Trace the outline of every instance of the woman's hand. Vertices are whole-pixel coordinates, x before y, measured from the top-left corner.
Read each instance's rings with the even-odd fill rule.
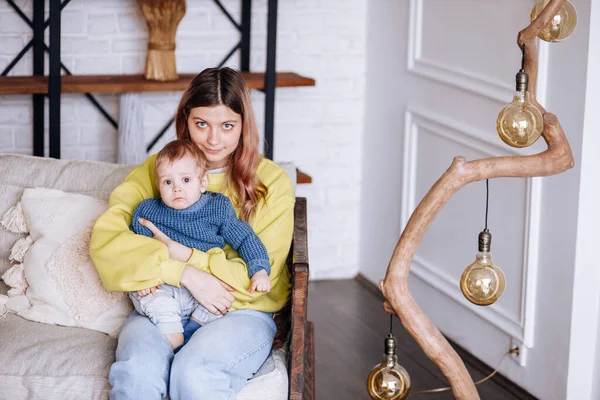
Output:
[[[138,220],[141,225],[149,229],[152,233],[154,238],[164,243],[168,247],[169,253],[169,258],[183,262],[187,262],[192,255],[193,250],[190,248],[171,239],[161,231],[151,222],[143,218],[139,218]]]
[[[181,277],[181,284],[186,287],[198,302],[212,313],[216,315],[223,315],[231,306],[234,298],[230,291],[234,290],[232,287],[210,274],[188,265],[186,265],[183,270]]]

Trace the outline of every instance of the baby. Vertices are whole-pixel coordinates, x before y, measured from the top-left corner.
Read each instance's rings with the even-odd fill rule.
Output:
[[[205,251],[215,247],[224,248],[226,241],[238,252],[247,265],[248,273],[251,278],[250,292],[259,291],[266,292],[270,290],[270,265],[267,252],[262,242],[247,223],[238,219],[229,198],[219,193],[206,192],[209,182],[205,157],[198,147],[190,141],[174,140],[166,145],[157,155],[155,163],[155,175],[161,198],[143,200],[135,209],[132,219],[131,231],[152,237],[151,231],[139,223],[139,218],[147,219],[171,239],[191,248]],[[184,343],[182,318],[188,316],[202,325],[219,318],[199,304],[187,289],[163,284],[156,287],[129,293],[134,306],[139,313],[148,317],[161,331],[175,350]]]

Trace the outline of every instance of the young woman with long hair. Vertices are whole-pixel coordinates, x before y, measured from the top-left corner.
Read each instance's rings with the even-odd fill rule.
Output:
[[[184,320],[187,341],[176,354],[158,328],[147,319],[133,312],[122,327],[119,336],[115,362],[110,369],[111,399],[163,398],[169,395],[171,399],[231,399],[238,392],[260,367],[269,354],[276,330],[272,314],[283,307],[289,296],[290,276],[285,263],[292,239],[294,195],[291,183],[284,170],[273,162],[260,156],[258,134],[247,87],[240,73],[230,68],[210,68],[196,76],[183,94],[176,115],[177,138],[192,141],[207,156],[209,172],[209,191],[222,193],[231,199],[239,218],[248,222],[266,247],[271,263],[271,291],[248,293],[249,279],[245,264],[231,247],[210,249],[206,252],[188,248],[171,240],[148,221],[142,221],[154,234],[153,238],[135,234],[129,230],[133,210],[143,199],[159,196],[154,174],[154,155],[135,168],[111,194],[108,210],[98,218],[93,230],[90,252],[106,290],[133,292],[163,284],[186,287],[198,301],[212,313],[224,317],[204,326]]]

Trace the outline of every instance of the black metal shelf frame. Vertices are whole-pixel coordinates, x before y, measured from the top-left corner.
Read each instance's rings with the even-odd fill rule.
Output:
[[[47,95],[33,93],[33,155],[44,157],[44,96],[49,97],[49,157],[60,158],[60,107],[61,85],[61,68],[68,76],[73,74],[61,61],[60,53],[61,41],[61,12],[71,0],[49,0],[49,19],[44,22],[44,1],[33,1],[33,22],[28,18],[13,0],[6,1],[33,31],[33,38],[15,57],[2,72],[0,76],[6,76],[29,49],[33,47],[33,76],[44,76],[44,53],[49,52],[49,74]],[[276,85],[276,40],[278,0],[268,0],[267,41],[267,51],[264,89],[260,90],[265,93],[265,110],[264,153],[267,158],[273,159],[275,89]],[[250,52],[251,14],[252,0],[241,0],[241,23],[236,22],[219,0],[212,0],[240,33],[240,40],[217,66],[222,67],[238,49],[240,52],[240,71],[250,73]],[[85,93],[86,98],[95,106],[114,128],[118,130],[118,124],[91,93]],[[147,147],[148,152],[166,132],[174,121],[173,117],[158,133]],[[44,30],[49,26],[49,48],[44,41]]]

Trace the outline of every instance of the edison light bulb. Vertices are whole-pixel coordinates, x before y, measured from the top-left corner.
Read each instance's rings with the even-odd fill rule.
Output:
[[[391,332],[385,340],[385,351],[382,362],[373,368],[367,379],[367,388],[371,399],[377,400],[381,399],[394,400],[400,400],[404,399],[408,396],[410,389],[410,378],[406,369],[401,366],[397,363],[396,348],[396,342]]]
[[[490,251],[491,241],[491,235],[487,229],[479,233],[479,251],[474,262],[465,269],[461,277],[460,284],[460,288],[464,296],[471,302],[477,305],[486,306],[494,303],[503,293],[505,286],[505,278],[501,269],[495,265],[492,259]]]
[[[505,106],[500,112],[497,118],[496,125],[498,134],[503,141],[510,146],[519,148],[529,146],[535,142],[541,135],[543,128],[543,118],[541,112],[530,102],[527,90],[528,82],[528,74],[522,69],[516,74],[516,92],[511,103]]]
[[[568,1],[567,1],[550,21],[548,25],[538,34],[538,37],[543,40],[549,42],[554,42],[563,40],[570,36],[575,29],[577,22],[577,14],[574,6]],[[533,22],[549,2],[549,0],[537,0],[531,11],[530,20]]]

